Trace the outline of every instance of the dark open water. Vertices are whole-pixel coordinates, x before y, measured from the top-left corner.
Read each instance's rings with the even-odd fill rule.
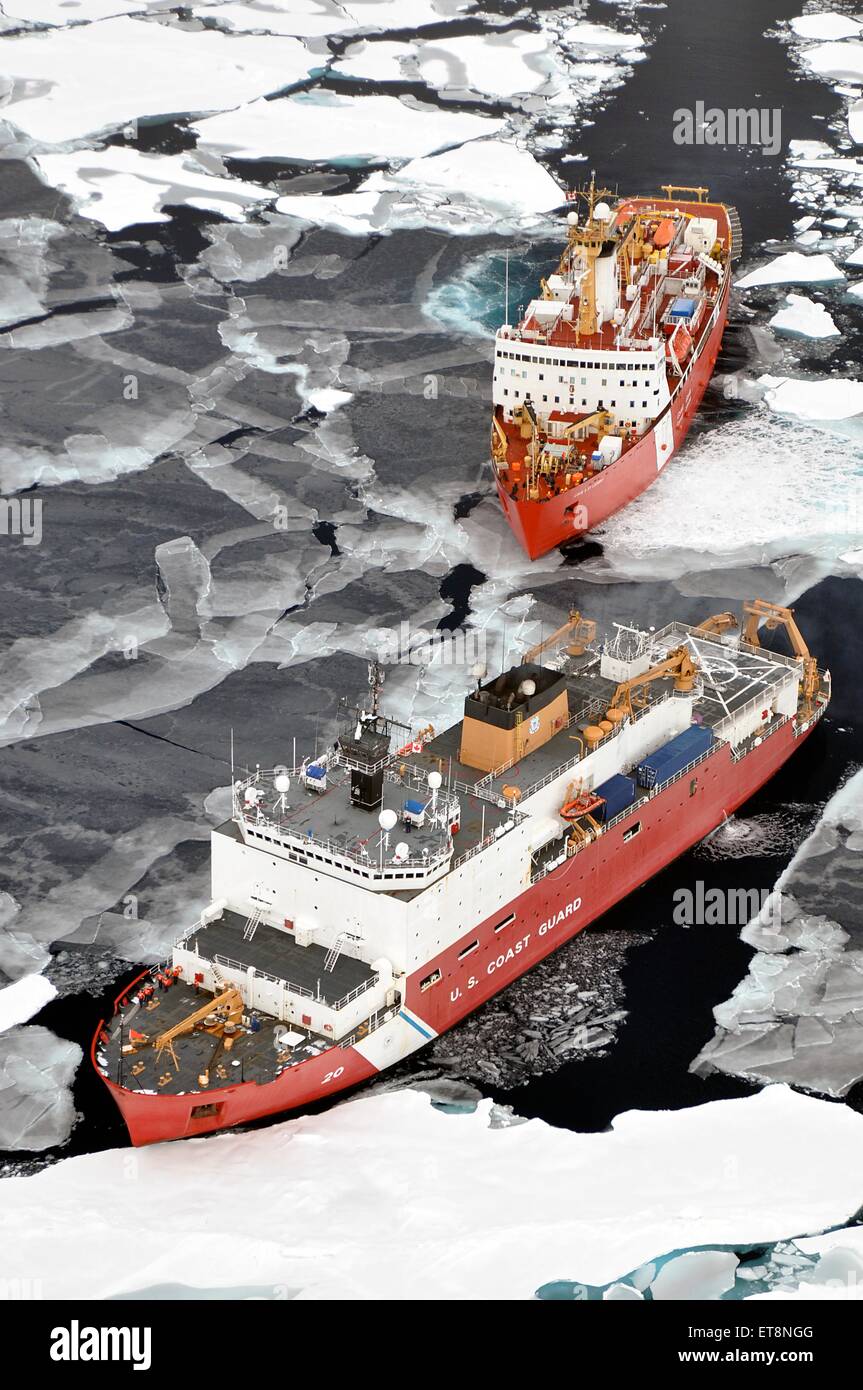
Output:
[[[746,244],[787,236],[794,216],[782,159],[735,147],[686,149],[672,143],[672,112],[701,100],[709,105],[781,107],[784,148],[790,138],[823,138],[824,122],[838,107],[826,84],[792,79],[785,46],[762,35],[771,22],[799,13],[799,0],[775,0],[717,6],[714,0],[677,0],[657,16],[664,26],[648,57],[596,115],[596,123],[578,137],[577,148],[589,156],[589,164],[557,164],[562,180],[578,178],[591,166],[625,190],[649,190],[665,182],[702,183],[740,208]],[[700,879],[710,886],[771,887],[789,855],[716,862],[689,854],[607,916],[599,930],[613,932],[635,925],[651,932],[649,941],[631,952],[623,974],[629,1016],[609,1057],[569,1064],[514,1091],[496,1094],[522,1113],[579,1131],[604,1128],[616,1113],[635,1107],[677,1107],[746,1091],[734,1081],[692,1078],[687,1066],[712,1032],[711,1010],[745,974],[750,952],[738,940],[736,927],[681,929],[670,924],[673,889]],[[861,655],[857,613],[859,584],[830,579],[809,592],[797,604],[798,617],[815,653],[832,668],[835,692],[832,710],[803,750],[741,814],[749,817],[791,803],[823,804],[854,763],[863,762],[863,736],[857,722],[857,684]],[[76,1101],[83,1115],[66,1153],[125,1143],[125,1132],[110,1101],[85,1060],[76,1083]],[[151,251],[123,253],[139,274],[169,279],[174,258],[191,260],[205,243],[197,230],[203,217],[192,213],[176,218],[169,229],[139,229]],[[54,1001],[37,1020],[87,1048],[100,1008],[91,996]],[[460,566],[442,584],[457,621],[469,604],[471,588],[484,577],[469,566]],[[752,350],[732,322],[718,372],[758,366],[745,357]],[[589,610],[596,588],[582,585],[574,567],[567,599]],[[680,610],[680,596],[658,581],[652,595],[670,611]],[[732,408],[713,390],[704,405],[706,423]],[[644,594],[619,594],[620,616],[643,605]],[[698,601],[700,613],[728,606],[726,598]],[[599,3],[589,17],[614,23],[614,12]],[[210,748],[215,701],[209,708],[205,747]],[[859,343],[848,339],[844,355],[859,358]],[[147,263],[155,244],[166,248],[161,259]],[[323,542],[337,542],[337,534],[324,523]],[[164,721],[142,721],[144,728],[164,728]],[[105,994],[105,1005],[117,992],[114,984]]]

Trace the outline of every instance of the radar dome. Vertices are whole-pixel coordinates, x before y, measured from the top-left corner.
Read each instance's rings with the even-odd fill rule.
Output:
[[[609,205],[605,202],[599,202],[594,209],[594,218],[599,221],[606,222],[610,219],[612,214]]]
[[[385,809],[380,812],[379,817],[379,824],[382,830],[389,832],[395,827],[398,818],[396,812],[391,809]]]
[[[428,785],[430,789],[435,790],[439,789],[442,784],[442,777],[440,773],[436,771],[431,771],[428,776]]]
[[[574,211],[570,211],[567,215],[567,224],[571,227],[576,227],[578,224],[578,214]]]
[[[290,778],[287,774],[281,773],[274,778],[274,788],[280,793],[286,793],[290,788],[291,783]]]
[[[409,846],[404,842],[400,842],[395,846],[394,857],[399,861],[405,861],[409,856]]]
[[[536,692],[536,683],[532,678],[527,678],[520,683],[519,688],[519,693],[527,697],[533,696]]]

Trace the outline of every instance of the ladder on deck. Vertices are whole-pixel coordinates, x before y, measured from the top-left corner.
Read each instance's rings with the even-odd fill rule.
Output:
[[[737,208],[732,205],[726,205],[726,210],[729,220],[731,232],[731,258],[734,262],[741,256],[743,249],[743,239],[741,221]]]
[[[337,937],[327,953],[324,964],[324,970],[328,972],[332,972],[340,956],[343,944],[347,938],[347,934],[343,931]]]
[[[251,942],[262,919],[262,913],[260,909],[256,907],[247,919],[243,932],[243,939],[247,942]]]

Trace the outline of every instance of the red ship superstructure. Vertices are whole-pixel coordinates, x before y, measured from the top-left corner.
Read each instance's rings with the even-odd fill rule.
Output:
[[[743,249],[737,209],[707,200],[707,189],[666,185],[663,198],[635,197],[613,202],[591,181],[589,188],[572,195],[574,210],[568,214],[568,240],[556,272],[541,281],[541,295],[530,302],[516,325],[503,324],[495,338],[491,448],[499,495],[509,524],[531,559],[586,533],[643,492],[657,477],[684,440],[713,371],[726,322],[732,263]]]
[[[744,606],[744,627],[728,612],[694,627],[675,621],[655,632],[620,626],[600,644],[594,623],[577,614],[517,666],[481,683],[466,696],[462,720],[435,737],[429,728],[417,738],[379,711],[380,672],[372,665],[370,708],[346,711],[341,734],[325,753],[288,768],[255,771],[233,783],[233,816],[212,834],[212,904],[177,939],[170,959],[140,976],[118,999],[113,1017],[98,1026],[92,1060],[114,1096],[136,1145],[211,1132],[323,1100],[399,1062],[489,999],[716,828],[780,768],[819,722],[830,699],[830,677],[812,658],[789,610],[756,600]],[[760,645],[759,626],[786,628],[793,652],[789,657]]]

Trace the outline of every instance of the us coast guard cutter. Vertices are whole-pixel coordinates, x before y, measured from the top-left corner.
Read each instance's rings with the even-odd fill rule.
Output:
[[[620,626],[600,644],[594,623],[575,612],[557,633],[525,654],[522,664],[478,684],[466,697],[462,720],[437,736],[428,728],[418,738],[380,711],[378,668],[372,667],[370,708],[345,710],[340,734],[326,754],[281,770],[257,770],[234,783],[232,817],[212,833],[212,904],[178,937],[170,958],[129,985],[93,1038],[92,1060],[119,1105],[135,1144],[205,1133],[307,1104],[357,1084],[406,1057],[495,994],[714,829],[779,769],[819,722],[830,699],[830,679],[810,653],[790,611],[758,600],[744,605],[742,628],[732,613],[719,614],[694,627],[675,621],[655,633]],[[790,656],[762,647],[760,626],[786,630]]]

